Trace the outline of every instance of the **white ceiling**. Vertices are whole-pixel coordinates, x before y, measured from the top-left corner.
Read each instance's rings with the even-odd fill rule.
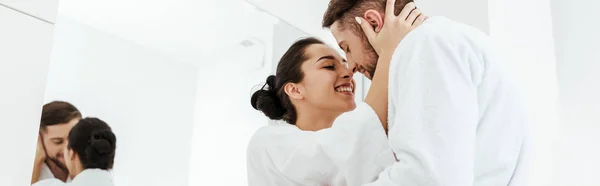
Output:
[[[101,1],[87,0],[60,0],[59,7],[59,14],[83,23],[95,28],[132,41],[142,46],[155,51],[175,61],[188,63],[197,66],[210,65],[225,55],[245,54],[250,52],[239,51],[249,47],[241,47],[240,43],[248,38],[259,43],[248,48],[257,47],[264,47],[260,42],[269,43],[272,31],[272,25],[278,21],[266,13],[259,11],[253,6],[243,0],[105,0]],[[250,51],[257,51],[257,49],[250,49]]]

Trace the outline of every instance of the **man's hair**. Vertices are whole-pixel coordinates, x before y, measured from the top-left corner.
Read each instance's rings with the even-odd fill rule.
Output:
[[[372,9],[378,11],[383,14],[385,12],[386,0],[330,0],[328,7],[323,17],[322,26],[324,28],[329,28],[335,23],[333,22],[339,21],[340,28],[343,30],[347,29],[351,29],[353,31],[359,36],[363,37],[364,35],[360,29],[360,25],[355,21],[355,17],[362,17],[367,10]],[[414,1],[412,0],[396,0],[395,5],[395,9],[394,14],[398,15],[406,4]]]
[[[40,127],[41,130],[45,130],[47,126],[67,123],[74,119],[83,117],[82,116],[78,109],[73,105],[67,102],[61,101],[53,101],[43,106],[42,110],[42,114],[41,118]]]

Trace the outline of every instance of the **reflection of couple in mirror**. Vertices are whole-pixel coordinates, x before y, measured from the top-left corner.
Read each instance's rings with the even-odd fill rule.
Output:
[[[116,146],[116,137],[108,124],[97,118],[82,118],[82,115],[78,109],[70,103],[61,101],[54,101],[43,106],[36,154],[32,178],[32,186],[57,186],[61,185],[82,186],[113,186],[112,177],[109,171],[113,168]]]
[[[317,38],[307,38],[296,41],[280,59],[275,75],[268,76],[265,86],[253,94],[251,101],[253,108],[261,111],[270,119],[283,121],[263,127],[256,131],[248,146],[247,160],[249,186],[302,185],[369,185],[373,186],[392,185],[451,185],[455,186],[480,185],[525,185],[527,162],[525,158],[525,120],[520,100],[506,74],[502,73],[501,62],[494,58],[489,39],[484,33],[474,28],[443,17],[427,17],[409,0],[371,0],[355,1],[331,0],[323,19],[323,27],[329,29],[346,55],[346,60]],[[364,102],[355,103],[354,93],[356,89],[353,78],[354,72],[360,72],[373,81]]]

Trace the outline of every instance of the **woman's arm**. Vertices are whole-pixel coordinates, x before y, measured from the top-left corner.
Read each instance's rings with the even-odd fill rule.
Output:
[[[387,117],[388,107],[388,91],[389,71],[389,67],[391,59],[391,56],[379,56],[378,61],[377,69],[375,72],[373,77],[372,82],[367,95],[365,101],[376,113],[387,135],[388,127]]]
[[[393,54],[400,41],[411,31],[424,22],[426,18],[413,3],[407,3],[398,16],[394,16],[394,0],[388,0],[386,5],[385,22],[383,25],[372,25],[366,20],[360,17],[356,17],[357,21],[361,26],[370,43],[374,48],[379,56],[376,67],[377,67],[373,76],[372,83],[364,102],[370,105],[377,114],[387,134],[388,128],[387,116],[388,114],[388,93],[389,69]],[[378,32],[373,30],[373,26],[378,26]]]

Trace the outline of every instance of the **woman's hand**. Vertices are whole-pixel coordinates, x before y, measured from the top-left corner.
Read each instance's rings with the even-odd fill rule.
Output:
[[[398,16],[394,16],[394,6],[395,0],[387,0],[384,22],[382,28],[379,32],[375,32],[370,24],[363,18],[357,17],[357,21],[361,26],[371,44],[379,56],[377,63],[377,68],[372,78],[372,83],[365,99],[365,102],[371,106],[378,116],[386,133],[388,130],[387,119],[388,113],[388,93],[389,71],[390,62],[393,54],[397,46],[404,37],[411,31],[422,23],[426,18],[426,16],[421,14],[420,10],[416,9],[414,3],[410,3],[406,5]]]
[[[366,35],[369,41],[379,56],[384,56],[386,55],[391,56],[402,39],[411,31],[424,22],[427,17],[417,8],[413,2],[406,4],[398,16],[394,16],[394,10],[395,0],[387,0],[384,20],[382,28],[379,32],[374,32],[372,25],[368,23],[368,21],[360,17],[356,17],[356,21],[360,24],[363,31]]]

